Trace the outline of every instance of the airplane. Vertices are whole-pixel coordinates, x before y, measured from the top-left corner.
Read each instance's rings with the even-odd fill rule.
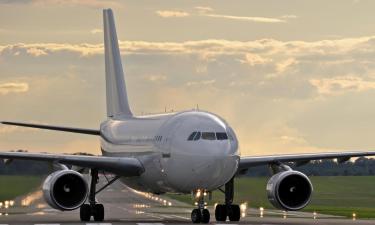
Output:
[[[222,118],[214,113],[198,110],[191,110],[153,115],[134,116],[129,104],[112,9],[103,9],[105,63],[107,119],[101,123],[99,129],[90,129],[4,121],[0,121],[3,124],[99,136],[102,156],[55,154],[23,152],[0,152],[0,158],[7,160],[21,159],[25,160],[48,161],[61,166],[62,169],[54,172],[47,177],[42,186],[44,199],[52,208],[65,211],[80,209],[80,221],[100,221],[104,221],[104,206],[96,201],[96,195],[117,180],[136,190],[158,194],[171,193],[193,194],[198,202],[197,207],[191,211],[191,219],[193,223],[210,223],[210,213],[205,204],[205,197],[215,190],[221,190],[224,194],[224,202],[215,206],[215,221],[240,221],[240,206],[234,203],[234,180],[238,175],[255,166],[268,165],[274,173],[267,183],[266,189],[269,200],[276,208],[288,211],[300,210],[309,203],[314,188],[306,175],[290,168],[289,164],[302,165],[312,160],[333,159],[343,163],[352,157],[371,156],[375,155],[375,151],[363,151],[255,156],[240,156],[236,135],[232,127]],[[99,172],[106,172],[116,175],[97,191],[98,176]],[[87,182],[80,170],[74,170],[73,168],[89,169],[91,179]]]

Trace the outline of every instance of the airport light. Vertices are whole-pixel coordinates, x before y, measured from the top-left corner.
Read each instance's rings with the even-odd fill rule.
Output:
[[[259,208],[260,213],[260,217],[263,218],[264,212],[264,208],[262,207]]]
[[[283,219],[286,219],[287,217],[287,212],[285,211],[283,211]]]
[[[352,216],[353,220],[356,220],[356,216],[357,216],[355,212],[353,212]]]
[[[317,214],[314,210],[313,215],[313,219],[316,219],[317,215]]]

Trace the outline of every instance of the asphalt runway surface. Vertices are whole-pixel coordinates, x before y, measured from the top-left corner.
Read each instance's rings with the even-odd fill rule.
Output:
[[[79,222],[79,210],[63,212],[58,211],[51,208],[44,202],[41,191],[34,192],[11,201],[0,203],[0,225],[5,224],[40,225],[44,224],[57,225],[71,225],[75,224],[96,225],[117,225],[121,224],[134,225],[154,225],[191,224],[190,215],[193,206],[170,199],[166,197],[137,192],[127,187],[120,182],[116,182],[96,196],[97,200],[105,205],[105,221],[100,223],[92,221],[88,223]],[[300,225],[317,224],[330,224],[334,225],[349,224],[375,224],[375,220],[355,220],[317,214],[314,220],[314,213],[287,213],[280,211],[264,211],[262,217],[258,209],[243,209],[241,221],[235,222],[217,223],[214,218],[214,212],[213,208],[209,208],[211,215],[211,220],[210,224],[226,224],[230,225],[241,224],[261,224],[265,225],[272,224],[296,224]]]

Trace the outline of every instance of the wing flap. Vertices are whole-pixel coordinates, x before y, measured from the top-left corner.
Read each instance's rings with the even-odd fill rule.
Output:
[[[105,171],[113,173],[117,175],[123,176],[127,177],[138,176],[144,172],[144,168],[140,161],[136,158],[118,157],[95,156],[77,155],[53,154],[41,153],[15,152],[0,152],[0,158],[13,160],[12,159],[32,160],[39,161],[47,161],[64,164],[71,165],[88,168],[94,168]]]

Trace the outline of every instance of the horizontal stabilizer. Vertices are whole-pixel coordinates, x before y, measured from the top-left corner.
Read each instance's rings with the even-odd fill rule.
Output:
[[[78,133],[92,135],[100,135],[100,130],[88,129],[80,128],[76,128],[60,126],[54,126],[37,124],[25,123],[13,122],[5,121],[1,121],[0,123],[6,125],[10,125],[26,127],[42,129],[53,130],[67,132]]]

